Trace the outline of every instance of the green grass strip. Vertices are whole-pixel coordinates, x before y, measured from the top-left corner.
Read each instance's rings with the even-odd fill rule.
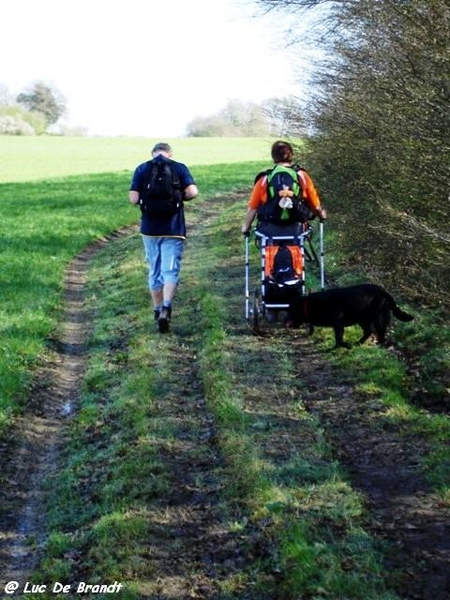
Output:
[[[201,348],[201,370],[209,405],[220,424],[221,444],[230,464],[230,474],[233,478],[229,491],[237,501],[244,504],[251,526],[264,529],[272,547],[271,557],[261,563],[256,585],[270,595],[270,586],[288,600],[307,594],[314,597],[390,599],[396,596],[384,590],[381,561],[374,544],[362,527],[363,506],[361,498],[351,488],[331,456],[319,425],[312,417],[305,418],[298,424],[305,427],[305,438],[314,440],[313,451],[309,445],[306,458],[296,452],[291,459],[281,465],[272,464],[263,456],[264,432],[271,424],[258,421],[246,411],[243,395],[248,393],[235,369],[240,361],[235,348],[249,343],[242,335],[242,328],[236,338],[230,333],[235,325],[236,301],[230,305],[228,292],[224,303],[224,285],[232,287],[240,282],[232,280],[234,252],[240,251],[237,240],[229,239],[227,223],[238,218],[235,204],[221,212],[208,228],[216,244],[207,250],[209,260],[205,266],[215,264],[214,270],[204,269],[202,280],[209,283],[201,294],[201,328],[204,332]],[[269,343],[272,360],[271,369],[278,382],[291,379],[290,364],[283,353],[282,342],[271,338]],[[255,363],[253,380],[249,375],[250,382],[265,393],[258,367]],[[219,274],[222,260],[229,265],[223,277]],[[235,298],[239,299],[237,287]]]

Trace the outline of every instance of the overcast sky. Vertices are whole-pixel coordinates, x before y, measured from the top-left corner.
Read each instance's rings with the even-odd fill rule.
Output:
[[[226,105],[229,99],[259,102],[264,99],[304,93],[304,88],[299,88],[299,78],[293,74],[300,63],[298,51],[285,50],[283,27],[274,25],[272,17],[255,16],[257,10],[251,0],[115,0],[2,0],[1,58],[0,81],[14,95],[29,88],[35,81],[42,81],[55,87],[66,99],[69,124],[85,127],[92,135],[136,135],[154,137],[175,137],[183,134],[187,123],[197,116],[214,114]]]

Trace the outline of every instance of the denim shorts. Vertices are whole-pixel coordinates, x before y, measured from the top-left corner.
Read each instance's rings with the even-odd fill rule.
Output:
[[[177,284],[179,280],[179,275],[184,245],[184,240],[179,238],[161,237],[151,237],[142,235],[146,260],[149,266],[148,283],[150,290],[157,290],[162,288],[165,283]]]

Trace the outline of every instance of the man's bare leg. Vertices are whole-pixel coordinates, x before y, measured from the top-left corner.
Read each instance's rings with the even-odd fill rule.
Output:
[[[171,305],[177,288],[177,284],[173,283],[166,283],[164,284],[163,293],[163,300],[162,304],[166,305]]]

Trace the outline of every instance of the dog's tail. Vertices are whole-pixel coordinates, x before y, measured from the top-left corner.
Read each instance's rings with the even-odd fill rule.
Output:
[[[411,315],[405,312],[399,308],[394,299],[388,292],[386,292],[386,296],[388,299],[390,307],[391,310],[393,315],[399,320],[404,322],[408,322],[414,319],[415,318]]]

